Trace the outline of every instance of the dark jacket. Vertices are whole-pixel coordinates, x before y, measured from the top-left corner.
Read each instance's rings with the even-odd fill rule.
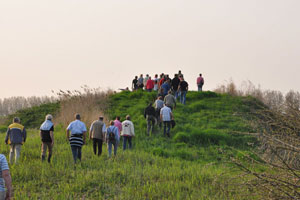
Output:
[[[147,115],[155,116],[156,115],[155,108],[151,105],[152,106],[147,106],[145,109],[144,114],[145,119]]]
[[[8,144],[23,144],[26,140],[26,132],[25,127],[18,123],[12,123],[8,128],[7,133],[5,139],[5,143]]]

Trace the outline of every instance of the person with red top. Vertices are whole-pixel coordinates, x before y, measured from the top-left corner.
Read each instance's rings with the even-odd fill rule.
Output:
[[[165,80],[163,72],[160,76],[159,87],[159,89],[164,82]]]
[[[154,81],[150,78],[152,77],[149,77],[146,84],[146,88],[148,92],[151,92],[154,87]]]
[[[122,123],[120,121],[120,116],[117,116],[115,120],[114,121],[114,126],[116,126],[117,127],[119,132],[119,136],[120,136],[122,129]]]
[[[199,78],[198,76],[197,81],[198,90],[199,92],[202,91],[202,88],[204,84],[204,77],[203,79],[202,74],[199,74]]]

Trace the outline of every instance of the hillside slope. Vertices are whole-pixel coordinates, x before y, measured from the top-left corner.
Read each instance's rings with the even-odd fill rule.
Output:
[[[13,185],[16,199],[161,199],[250,199],[245,193],[226,192],[222,191],[225,187],[230,191],[231,185],[227,185],[226,179],[240,172],[232,171],[233,165],[228,162],[228,158],[223,154],[224,150],[238,157],[237,152],[249,151],[252,147],[248,145],[255,143],[255,139],[237,133],[251,131],[245,120],[241,115],[246,114],[255,107],[254,99],[250,98],[234,97],[208,92],[199,93],[190,91],[187,96],[187,105],[178,105],[174,112],[175,119],[177,123],[176,127],[171,131],[171,138],[165,138],[159,129],[150,137],[146,137],[146,122],[143,116],[143,111],[148,102],[155,99],[155,93],[141,92],[129,92],[125,91],[110,96],[110,107],[106,112],[111,120],[119,114],[123,120],[126,115],[130,114],[135,125],[136,137],[133,142],[134,146],[133,150],[123,152],[119,148],[117,157],[113,159],[108,159],[105,145],[103,154],[100,158],[93,155],[91,141],[83,147],[83,162],[77,166],[75,171],[73,164],[70,147],[65,138],[64,127],[59,125],[55,127],[55,142],[53,160],[51,164],[40,162],[40,141],[38,131],[33,129],[29,131],[29,137],[22,150],[20,163],[10,167],[13,179]],[[0,145],[0,151],[8,157],[8,146]],[[1,134],[0,140],[4,141],[4,134]]]

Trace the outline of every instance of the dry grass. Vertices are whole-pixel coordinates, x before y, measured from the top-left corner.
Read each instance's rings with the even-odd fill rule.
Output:
[[[71,91],[64,91],[60,90],[57,94],[59,98],[61,106],[60,113],[55,117],[55,122],[60,123],[66,126],[72,121],[74,120],[74,115],[78,112],[81,116],[81,120],[89,127],[91,123],[95,120],[99,118],[99,116],[104,116],[104,112],[108,106],[108,97],[114,92],[111,90],[105,91],[101,91],[100,88],[96,88],[92,89],[87,86],[82,86],[83,92],[77,90]],[[105,121],[108,121],[110,119],[105,118]]]

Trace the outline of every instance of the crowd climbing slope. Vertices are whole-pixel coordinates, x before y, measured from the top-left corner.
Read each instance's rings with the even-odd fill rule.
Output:
[[[88,199],[145,199],[222,199],[226,198],[237,199],[244,199],[247,193],[223,192],[222,187],[231,176],[240,173],[236,170],[231,171],[233,165],[228,162],[228,157],[221,152],[227,152],[234,156],[239,156],[239,152],[246,152],[254,148],[248,145],[256,142],[254,138],[236,133],[253,131],[245,120],[248,113],[255,108],[256,100],[250,97],[234,97],[224,94],[218,94],[211,92],[196,92],[190,91],[187,95],[187,105],[179,104],[173,112],[176,122],[176,126],[171,132],[171,138],[162,137],[162,132],[157,127],[150,138],[146,133],[146,121],[143,115],[144,109],[149,101],[154,101],[156,97],[156,92],[134,91],[136,92],[124,91],[109,96],[109,106],[105,113],[105,118],[113,119],[117,116],[121,116],[121,122],[129,113],[135,126],[136,136],[133,140],[133,150],[122,152],[121,148],[114,159],[107,159],[107,150],[104,146],[102,156],[98,157],[93,154],[92,142],[87,140],[88,144],[83,146],[83,153],[82,162],[74,169],[70,147],[65,137],[65,127],[55,123],[55,145],[53,149],[53,159],[51,164],[41,162],[40,155],[41,142],[39,136],[38,127],[31,124],[40,124],[48,110],[41,114],[41,119],[37,113],[42,111],[37,108],[28,109],[17,113],[24,125],[33,129],[28,129],[28,139],[22,148],[22,156],[18,165],[13,165],[10,169],[13,181],[14,195],[15,199],[46,199],[50,197],[54,199],[77,199],[81,198]],[[4,143],[5,134],[0,134],[0,140],[4,142],[0,147],[0,151],[7,156],[9,149]],[[25,122],[28,113],[37,117]],[[59,105],[52,104],[52,112],[59,110]]]

